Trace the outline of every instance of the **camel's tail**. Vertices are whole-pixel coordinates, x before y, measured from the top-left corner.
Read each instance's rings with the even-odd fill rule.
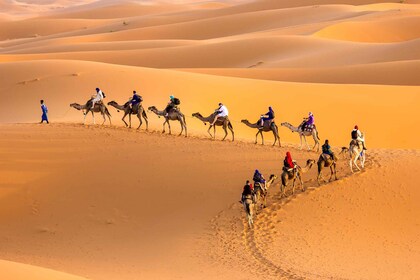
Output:
[[[233,126],[231,122],[229,120],[228,127],[233,130]]]
[[[111,115],[107,107],[105,107],[105,114],[110,117],[111,117]]]
[[[318,134],[318,130],[316,130],[316,136],[319,141],[320,139]]]

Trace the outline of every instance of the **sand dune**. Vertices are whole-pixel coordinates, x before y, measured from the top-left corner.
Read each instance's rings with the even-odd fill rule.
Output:
[[[301,68],[294,69],[286,68],[260,68],[260,66],[265,66],[263,62],[258,63],[247,69],[229,68],[211,68],[203,69],[199,68],[179,69],[184,71],[222,76],[226,76],[266,80],[299,82],[349,84],[353,83],[357,84],[408,85],[416,86],[420,85],[420,80],[412,78],[412,73],[417,73],[420,69],[420,61],[402,61],[386,63],[376,63],[365,65],[361,65],[331,68],[313,68],[309,69]]]
[[[29,278],[35,280],[82,280],[86,278],[73,276],[63,273],[57,272],[50,270],[12,262],[4,261],[0,260],[0,274],[2,277],[2,279],[9,280],[24,280]]]
[[[413,16],[394,19],[387,19],[373,22],[346,22],[330,26],[316,33],[317,36],[342,40],[365,42],[394,42],[411,40],[420,38],[420,30],[415,27],[420,25],[420,18],[419,15]]]
[[[269,207],[257,216],[255,232],[247,230],[238,198],[244,178],[248,178],[256,166],[266,174],[279,174],[283,155],[289,149],[299,163],[318,155],[314,153],[300,152],[292,148],[273,148],[244,143],[225,143],[193,138],[187,139],[162,135],[158,133],[137,133],[122,128],[91,127],[69,124],[54,124],[50,126],[28,125],[1,125],[2,163],[8,162],[7,171],[19,170],[23,176],[28,171],[44,174],[41,178],[19,185],[5,185],[13,190],[0,205],[2,223],[1,238],[10,241],[4,244],[0,257],[31,263],[96,279],[137,279],[142,276],[151,279],[173,278],[196,279],[212,279],[222,273],[226,279],[243,279],[251,276],[277,280],[279,275],[288,278],[292,275],[311,276],[318,278],[382,279],[384,275],[400,275],[404,268],[403,279],[413,279],[418,273],[418,217],[417,190],[414,171],[419,163],[418,151],[370,150],[367,165],[368,171],[351,177],[346,160],[340,160],[338,172],[340,181],[317,188],[314,169],[304,176],[307,192],[291,196],[291,200],[279,200],[277,182],[270,191]],[[368,260],[371,265],[368,269],[359,269],[355,278],[354,271]],[[173,164],[173,161],[184,161],[182,165]],[[401,159],[407,164],[403,169]],[[378,178],[374,184],[371,178]]]
[[[9,0],[0,2],[0,225],[0,279],[90,279],[94,280],[181,279],[417,279],[420,272],[418,265],[420,258],[417,173],[420,163],[417,118],[420,102],[418,73],[420,69],[419,0],[381,2],[370,0],[217,0],[213,1],[125,0]],[[238,202],[244,182],[259,168],[267,178],[270,174],[280,175],[286,150],[303,166],[308,159],[318,160],[319,152],[299,150],[299,136],[280,124],[286,121],[298,126],[309,111],[314,113],[321,144],[327,138],[338,155],[341,146],[348,146],[351,129],[357,124],[366,135],[367,161],[364,171],[351,174],[347,154],[341,154],[337,166],[338,181],[317,184],[317,165],[302,175],[306,191],[287,192],[288,198],[280,198],[278,178],[269,190],[268,207],[258,212],[253,229],[248,229],[242,205]],[[144,108],[154,105],[163,110],[171,94],[180,98],[188,129],[188,137],[177,137],[181,126],[173,121],[171,135],[161,133],[163,119],[148,111],[149,131],[124,128],[121,118],[123,113],[111,107],[112,125],[93,125],[90,114],[83,126],[83,113],[68,106],[72,102],[85,103],[98,86],[108,95],[105,101],[127,102],[134,88],[142,95]],[[220,102],[228,106],[235,135],[234,143],[230,134],[223,143],[223,130],[217,127],[216,140],[211,140],[202,121],[192,117],[192,113],[211,114]],[[255,123],[269,106],[274,108],[282,146],[273,148],[273,133],[265,133],[265,146],[254,144],[256,131],[241,123],[244,118]],[[49,109],[50,125],[40,125],[40,99],[44,99]],[[139,121],[133,116],[133,128]]]

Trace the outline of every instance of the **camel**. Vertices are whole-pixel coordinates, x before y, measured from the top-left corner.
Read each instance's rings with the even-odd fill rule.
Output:
[[[214,126],[210,125],[209,129],[207,131],[211,137],[211,138],[215,139],[216,131],[216,126],[222,126],[225,132],[225,137],[221,140],[224,141],[228,134],[227,129],[228,127],[232,134],[232,141],[234,141],[234,133],[232,124],[228,118],[229,117],[219,117]],[[203,117],[198,111],[197,113],[193,113],[192,116],[197,118],[202,121],[206,125],[207,122],[212,124],[217,113],[214,113],[207,117]],[[212,127],[214,128],[214,131],[213,136],[210,131]]]
[[[273,120],[272,122],[269,121],[265,121],[262,129],[259,129],[260,127],[260,120],[253,124],[251,123],[246,119],[243,120],[240,121],[249,127],[258,129],[258,131],[256,135],[255,145],[256,144],[257,144],[258,135],[261,135],[262,141],[262,145],[264,145],[264,139],[262,131],[263,132],[267,132],[272,131],[275,139],[273,146],[275,146],[275,145],[278,139],[279,147],[281,147],[280,136],[279,138],[278,127]]]
[[[318,175],[317,179],[319,186],[320,184],[320,180],[323,179],[322,174],[322,170],[325,166],[326,168],[328,167],[330,168],[331,174],[329,181],[331,181],[334,174],[335,178],[335,180],[337,180],[336,169],[336,161],[329,156],[326,158],[322,153],[319,158],[317,163],[318,169]]]
[[[148,107],[148,110],[153,112],[154,113],[158,116],[162,116],[165,118],[165,122],[163,124],[163,129],[162,133],[165,133],[165,124],[168,124],[169,132],[170,135],[171,133],[171,127],[169,121],[179,121],[181,125],[181,131],[179,135],[183,135],[182,134],[185,128],[185,137],[187,137],[187,129],[185,117],[180,111],[176,109],[172,109],[166,117],[166,111],[160,111],[154,106],[150,106],[152,107]]]
[[[261,208],[266,208],[266,201],[267,193],[271,185],[277,178],[277,176],[273,174],[271,174],[269,179],[270,180],[266,181],[265,186],[266,191],[262,191],[264,190],[262,189],[260,183],[256,183],[254,186],[254,193],[256,197],[257,205],[260,203],[261,203]]]
[[[303,168],[297,165],[295,171],[291,170],[291,171],[283,169],[283,172],[281,176],[282,181],[281,188],[281,196],[286,196],[285,190],[288,183],[288,181],[293,180],[292,187],[292,194],[294,194],[295,188],[295,182],[298,178],[301,184],[301,189],[303,193],[305,190],[301,177],[301,174],[308,172],[316,161],[312,159],[308,159],[306,163],[306,166],[304,167]]]
[[[98,103],[97,102],[92,110],[92,100],[89,100],[85,105],[81,105],[77,103],[73,103],[69,106],[72,107],[78,110],[82,110],[84,114],[84,121],[83,123],[85,124],[87,114],[91,111],[93,119],[93,124],[96,124],[95,121],[94,113],[101,113],[102,116],[104,120],[102,124],[103,125],[106,121],[105,115],[106,116],[107,116],[111,126],[111,115],[107,107],[102,102]],[[86,112],[83,111],[86,110]]]
[[[253,224],[254,206],[255,206],[252,195],[248,195],[244,197],[243,205],[247,218],[249,227],[251,228]]]
[[[349,160],[351,172],[354,173],[353,167],[352,165],[354,164],[358,171],[361,171],[361,168],[360,169],[356,162],[359,158],[361,165],[362,168],[364,168],[364,165],[366,157],[366,151],[364,151],[362,145],[355,140],[352,140],[350,143],[349,151],[350,157],[350,162]]]
[[[128,102],[123,105],[119,105],[116,101],[111,101],[107,103],[109,104],[108,105],[112,106],[118,110],[119,111],[120,110],[124,112],[124,116],[122,117],[122,121],[125,123],[126,127],[132,128],[131,127],[131,115],[137,115],[137,116],[139,120],[139,125],[137,128],[139,130],[143,122],[142,121],[141,117],[143,117],[146,123],[146,130],[148,130],[148,120],[147,115],[141,103],[140,102],[137,108],[135,108],[131,109]],[[129,117],[129,126],[127,123],[124,118],[128,115]]]
[[[285,123],[281,123],[281,126],[284,126],[288,128],[293,132],[295,132],[299,133],[301,145],[300,144],[300,149],[302,149],[302,137],[303,137],[308,150],[310,150],[306,140],[306,136],[312,136],[315,142],[315,144],[313,148],[311,149],[315,149],[316,146],[317,148],[317,152],[319,152],[320,145],[319,141],[320,139],[318,135],[318,132],[315,126],[314,126],[312,131],[301,131],[303,130],[299,127],[295,127],[289,123],[287,122],[283,122]]]

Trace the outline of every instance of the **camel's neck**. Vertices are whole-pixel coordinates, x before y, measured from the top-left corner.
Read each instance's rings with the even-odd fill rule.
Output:
[[[160,111],[156,109],[152,109],[151,111],[157,115],[160,116],[164,116],[165,115],[164,111]]]
[[[310,163],[306,165],[306,166],[301,169],[301,172],[304,173],[308,172],[311,168],[313,164],[313,162]]]
[[[200,120],[204,122],[212,122],[213,120],[213,115],[207,116],[209,117],[204,117],[201,115],[196,115],[196,117]]]
[[[76,103],[76,104],[71,105],[76,109],[78,110],[82,110],[86,109],[87,106],[85,105],[81,105]]]
[[[295,132],[299,132],[300,131],[299,128],[294,126],[290,124],[288,124],[284,125],[292,131]]]
[[[109,104],[109,105],[113,106],[115,108],[120,110],[124,110],[126,108],[122,105],[117,104],[119,103],[114,102]]]
[[[243,123],[249,127],[252,128],[259,128],[259,125],[257,123],[253,124],[248,121],[249,120],[244,120]]]

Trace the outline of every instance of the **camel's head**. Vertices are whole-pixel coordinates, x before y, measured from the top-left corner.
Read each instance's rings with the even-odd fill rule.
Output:
[[[306,163],[307,165],[311,165],[315,164],[316,161],[313,159],[308,159]]]
[[[197,113],[193,113],[192,116],[193,117],[202,117],[202,116],[198,111]]]
[[[271,181],[272,179],[275,180],[278,178],[277,175],[273,174],[271,174],[269,178]]]
[[[108,105],[114,105],[117,103],[115,101],[111,101],[106,104]]]
[[[286,122],[282,122],[281,125],[281,126],[285,126],[286,127],[290,126],[290,123]]]
[[[240,121],[242,122],[240,123],[246,123],[250,122],[246,119],[244,119]]]
[[[150,106],[149,108],[148,106],[148,111],[157,111],[157,108],[154,106]]]
[[[72,103],[71,102],[70,107],[76,108],[74,109],[80,110],[79,106],[80,105],[76,103]]]

